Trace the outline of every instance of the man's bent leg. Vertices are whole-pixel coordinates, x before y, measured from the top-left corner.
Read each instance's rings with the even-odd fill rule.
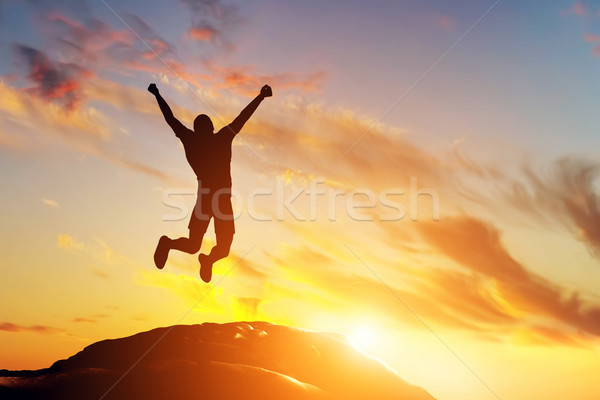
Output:
[[[212,271],[213,263],[227,256],[229,253],[235,231],[234,219],[232,207],[229,193],[225,192],[224,195],[217,198],[218,204],[218,208],[213,207],[214,215],[214,222],[216,237],[216,245],[211,251],[209,255],[201,254],[198,256],[201,265],[200,274],[203,281],[208,283],[212,277]]]
[[[208,256],[209,260],[213,263],[219,260],[228,256],[233,239],[233,233],[228,233],[224,235],[217,236],[216,240],[217,240],[216,246],[214,246]]]
[[[190,238],[183,237],[176,239],[170,241],[169,248],[177,250],[191,254],[194,254],[200,250],[205,230],[203,231],[200,229],[190,228]]]
[[[191,221],[189,225],[190,233],[189,238],[183,237],[173,240],[164,235],[160,239],[154,255],[154,260],[157,268],[162,269],[164,266],[168,257],[168,254],[171,249],[179,250],[190,254],[194,254],[200,250],[203,237],[209,223],[209,221]]]
[[[212,270],[214,262],[226,257],[229,253],[233,238],[233,233],[227,233],[226,235],[220,234],[222,235],[217,234],[217,244],[212,249],[209,255],[206,255],[201,253],[198,258],[201,265],[200,274],[203,281],[209,283],[212,277]]]
[[[170,247],[190,254],[194,254],[200,250],[202,241],[210,221],[210,216],[198,211],[200,200],[198,202],[193,212],[188,225],[189,231],[189,238],[183,237],[170,241]]]

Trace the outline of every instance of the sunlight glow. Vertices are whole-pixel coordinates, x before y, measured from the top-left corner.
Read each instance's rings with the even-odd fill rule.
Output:
[[[360,326],[355,328],[350,337],[358,349],[365,350],[373,347],[377,340],[377,333],[372,327],[368,326]]]

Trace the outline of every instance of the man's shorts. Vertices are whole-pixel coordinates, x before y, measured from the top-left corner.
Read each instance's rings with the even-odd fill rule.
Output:
[[[208,193],[198,193],[197,201],[188,225],[189,229],[205,234],[211,218],[214,218],[214,227],[216,236],[226,236],[235,234],[234,218],[231,200],[231,189],[220,189],[216,190],[212,190]]]

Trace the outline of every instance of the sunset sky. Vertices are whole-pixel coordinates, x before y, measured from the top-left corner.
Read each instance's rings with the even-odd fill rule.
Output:
[[[423,387],[439,400],[528,399],[600,399],[600,199],[600,2],[596,1],[284,1],[174,0],[170,1],[60,0],[0,0],[0,165],[2,169],[2,211],[0,287],[0,369],[38,369],[74,354],[93,342],[175,324],[257,320],[349,335],[361,349],[386,362],[408,381]],[[195,202],[196,181],[178,140],[170,130],[146,86],[154,81],[178,118],[189,128],[196,114],[209,113],[217,129],[230,122],[266,83],[273,87],[274,97],[265,100],[234,142],[232,168],[237,229],[230,257],[216,264],[210,285],[199,280],[197,257],[173,251],[164,270],[155,269],[152,257],[159,236],[187,236],[187,213]],[[215,240],[211,223],[202,250],[209,251]],[[183,206],[184,216],[167,204]]]

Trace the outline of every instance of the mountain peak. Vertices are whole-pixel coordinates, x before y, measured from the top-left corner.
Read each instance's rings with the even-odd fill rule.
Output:
[[[98,399],[104,395],[103,399],[162,398],[189,398],[194,395],[212,399],[363,399],[368,398],[418,400],[434,400],[425,390],[409,384],[382,362],[356,349],[346,337],[338,334],[316,332],[263,322],[236,322],[223,324],[179,325],[155,329],[123,338],[96,342],[68,359],[55,362],[50,368],[37,371],[0,371],[0,398],[57,398]]]

